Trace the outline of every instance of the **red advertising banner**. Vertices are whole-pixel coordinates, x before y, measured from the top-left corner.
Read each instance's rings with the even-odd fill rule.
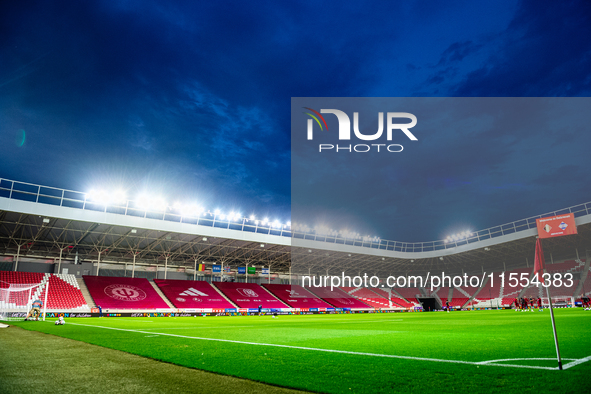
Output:
[[[577,234],[577,231],[575,221],[574,214],[571,213],[567,214],[559,215],[551,217],[536,219],[539,238],[548,238],[573,234]]]

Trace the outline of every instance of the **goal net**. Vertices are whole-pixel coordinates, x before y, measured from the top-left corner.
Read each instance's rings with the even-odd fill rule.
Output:
[[[24,320],[31,308],[34,301],[41,296],[42,287],[43,287],[42,283],[28,284],[12,284],[0,281],[0,320],[9,321],[20,320]]]
[[[574,299],[573,297],[565,296],[553,296],[551,297],[552,301],[552,306],[555,307],[573,307],[574,305]],[[548,297],[542,297],[542,305],[545,307],[549,307],[549,301]]]

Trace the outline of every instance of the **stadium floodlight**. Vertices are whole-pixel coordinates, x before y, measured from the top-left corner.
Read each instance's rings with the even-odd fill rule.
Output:
[[[214,210],[214,215],[218,215],[222,212],[218,209]]]
[[[219,217],[220,220],[225,220],[226,216],[224,214],[220,214]]]
[[[236,213],[233,215],[234,221],[239,221],[241,219],[242,215],[240,213]]]
[[[136,203],[138,208],[143,210],[150,211],[165,212],[168,206],[164,198],[160,197],[153,197],[146,194],[140,194],[136,199]]]
[[[259,220],[255,220],[255,225],[258,226],[259,224]]]
[[[255,215],[250,215],[249,219],[251,220],[255,220]]]
[[[262,224],[263,226],[267,225],[267,224],[269,220],[268,218],[264,218]]]
[[[126,197],[125,192],[121,190],[109,191],[101,189],[91,189],[86,195],[87,200],[97,204],[106,206],[111,205],[125,205],[127,201]]]
[[[286,224],[287,227],[291,227],[291,221],[288,221]]]

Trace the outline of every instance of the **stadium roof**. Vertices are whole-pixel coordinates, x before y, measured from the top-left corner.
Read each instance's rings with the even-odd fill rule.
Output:
[[[246,264],[271,267],[273,272],[288,273],[291,265],[293,274],[340,275],[343,271],[350,275],[361,273],[379,276],[436,273],[442,271],[452,274],[488,272],[533,265],[534,244],[537,233],[534,220],[528,219],[495,228],[476,232],[466,239],[448,244],[442,242],[404,243],[383,240],[368,243],[334,237],[296,233],[280,228],[256,226],[244,219],[241,223],[221,222],[204,225],[200,222],[184,222],[181,218],[151,217],[146,211],[139,215],[109,210],[105,207],[79,207],[72,203],[77,198],[68,198],[66,191],[50,194],[40,192],[41,186],[36,191],[7,193],[0,180],[0,254],[50,258],[74,259],[76,254],[81,261],[97,261],[100,255],[101,262],[118,263],[131,262],[135,256],[137,263],[160,264],[167,260],[168,265],[193,267],[196,260],[200,263],[224,263],[233,267]],[[544,240],[547,262],[555,262],[585,256],[587,249],[591,249],[591,203],[547,214],[575,213],[579,234]]]

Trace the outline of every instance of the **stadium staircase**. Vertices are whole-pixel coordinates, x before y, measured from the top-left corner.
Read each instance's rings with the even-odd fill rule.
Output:
[[[77,278],[78,287],[79,287],[83,296],[86,301],[87,305],[91,308],[96,308],[96,304],[91,296],[89,291],[83,279],[84,278]]]
[[[279,302],[283,303],[283,301],[278,297],[274,294],[268,289],[264,286],[261,285],[260,287],[262,288],[269,294],[274,298],[278,300]]]
[[[438,293],[441,288],[441,287],[437,289],[430,295],[430,296],[436,299],[437,303],[443,308],[444,304],[445,306],[445,300],[446,302],[447,300],[447,294],[444,301],[439,295]]]
[[[411,296],[415,298],[411,298],[409,291],[414,291],[406,289],[413,289],[411,288],[399,288],[400,290],[405,289],[403,297],[402,292],[394,289],[391,289],[394,297],[397,297],[393,301],[400,304],[406,308],[411,308],[421,306],[416,297],[421,295],[416,293],[417,289],[414,290],[415,294]]]
[[[177,309],[163,293],[157,285],[157,284],[152,281],[149,281],[149,282],[156,292],[168,306],[172,309]]]
[[[388,308],[393,309],[397,309],[404,308],[403,306],[393,302],[393,298],[391,290],[392,289],[386,288],[381,289],[377,288],[371,288],[373,289],[369,289],[369,290],[378,295],[386,299],[388,303]]]
[[[378,309],[386,309],[392,306],[387,298],[373,291],[369,288],[359,287],[355,288],[347,287],[341,287],[342,290],[347,292],[351,296],[372,307]]]
[[[239,307],[223,293],[220,289],[215,286],[215,282],[212,282],[212,288],[214,288],[216,292],[228,302],[238,309]]]

